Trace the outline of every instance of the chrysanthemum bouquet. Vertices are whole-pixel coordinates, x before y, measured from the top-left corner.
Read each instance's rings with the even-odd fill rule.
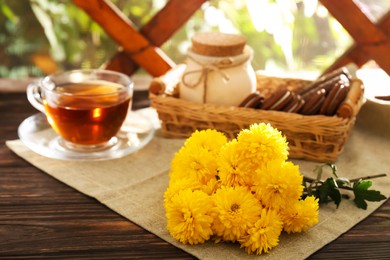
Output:
[[[172,161],[169,186],[164,195],[164,203],[167,220],[167,228],[173,237],[184,244],[199,244],[211,239],[217,242],[226,241],[239,243],[245,249],[248,254],[260,254],[264,252],[268,252],[279,243],[279,237],[283,230],[288,233],[304,232],[318,221],[318,200],[311,196],[301,199],[302,193],[304,188],[302,184],[303,178],[297,166],[287,160],[288,156],[288,144],[282,133],[268,124],[252,124],[249,129],[242,130],[235,139],[228,141],[224,134],[215,130],[208,130],[196,131],[186,140],[184,145],[175,155]]]

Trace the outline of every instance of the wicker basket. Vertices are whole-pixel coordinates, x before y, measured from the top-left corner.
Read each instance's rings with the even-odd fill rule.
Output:
[[[342,151],[345,144],[354,125],[357,114],[363,102],[363,94],[360,95],[357,101],[351,104],[350,100],[344,100],[352,109],[353,113],[349,117],[329,116],[318,115],[308,116],[292,113],[273,111],[269,111],[246,108],[208,104],[203,104],[187,101],[167,95],[157,95],[150,92],[151,105],[157,110],[161,125],[162,134],[167,137],[182,138],[189,137],[195,130],[210,129],[215,129],[224,133],[230,138],[234,138],[240,130],[247,128],[250,124],[262,122],[269,123],[281,131],[286,137],[289,144],[289,152],[290,158],[303,159],[324,162],[334,162]],[[295,89],[299,88],[307,83],[307,81],[296,79],[286,79],[273,77],[269,77],[258,75],[257,80],[258,86],[282,86]],[[164,84],[162,80],[160,79],[153,82],[153,84]],[[174,81],[170,84],[176,84]]]

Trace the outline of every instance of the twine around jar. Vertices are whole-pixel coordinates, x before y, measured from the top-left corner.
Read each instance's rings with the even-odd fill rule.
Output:
[[[184,72],[182,78],[182,84],[189,88],[194,88],[198,85],[203,81],[204,92],[203,93],[203,103],[206,103],[207,98],[208,80],[208,74],[211,72],[215,72],[219,73],[226,82],[230,80],[229,76],[223,71],[224,69],[236,67],[240,66],[247,62],[250,58],[250,54],[242,60],[235,61],[233,57],[228,57],[221,59],[212,61],[208,63],[202,63],[198,61],[190,55],[188,55],[188,59],[191,59],[192,61],[200,66],[200,68]],[[196,74],[199,73],[199,77],[196,82],[192,84],[187,81],[187,77],[193,74]]]

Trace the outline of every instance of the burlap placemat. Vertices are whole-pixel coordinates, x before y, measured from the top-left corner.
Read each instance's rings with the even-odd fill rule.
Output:
[[[163,194],[168,184],[168,174],[171,160],[174,154],[183,144],[184,139],[166,139],[157,134],[153,140],[142,149],[123,158],[108,161],[86,162],[76,162],[56,160],[43,157],[31,151],[19,140],[7,141],[6,145],[18,155],[38,168],[57,179],[85,194],[95,198],[116,212],[176,246],[201,259],[235,259],[256,258],[246,254],[238,245],[226,244],[215,244],[211,242],[195,246],[185,246],[173,240],[166,229],[166,222],[163,204]],[[368,210],[362,210],[355,207],[352,201],[344,200],[337,210],[333,203],[320,207],[320,222],[312,228],[307,233],[294,235],[282,235],[279,246],[273,249],[270,254],[263,254],[258,258],[285,259],[301,259],[305,258],[335,239],[369,215],[383,203],[369,203]],[[384,132],[375,132],[375,125],[368,126],[359,120],[347,144],[343,153],[337,162],[339,175],[351,178],[384,172],[389,172],[390,144],[390,136]],[[390,194],[390,175],[384,178],[375,179],[373,188],[381,191],[387,198]],[[304,174],[310,176],[314,167],[317,163],[295,160]]]

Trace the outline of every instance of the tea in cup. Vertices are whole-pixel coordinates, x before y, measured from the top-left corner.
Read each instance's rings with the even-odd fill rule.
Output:
[[[70,150],[85,151],[98,151],[114,145],[117,140],[115,136],[119,131],[125,119],[132,102],[133,90],[133,81],[127,76],[117,72],[102,70],[93,69],[89,70],[76,70],[58,73],[47,76],[41,80],[30,84],[27,89],[27,95],[28,99],[33,106],[45,114],[50,125],[61,138],[61,145]]]

